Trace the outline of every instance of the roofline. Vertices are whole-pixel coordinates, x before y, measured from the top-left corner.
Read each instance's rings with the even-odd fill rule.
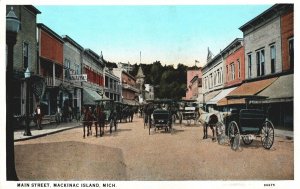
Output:
[[[294,7],[294,4],[290,3],[279,3],[281,4],[276,4],[272,6],[268,9],[263,12],[246,23],[240,27],[238,28],[242,31],[245,30],[246,27],[251,26],[259,19],[267,15],[268,14],[272,13],[270,12],[275,10],[277,11],[281,9],[287,7],[285,6],[293,5]]]
[[[104,63],[100,60],[100,56],[95,53],[95,52],[88,48],[83,50],[85,51],[84,52],[90,56],[96,61],[100,63],[101,66],[105,67]]]
[[[136,81],[135,77],[134,77],[126,71],[122,69],[122,73],[124,73]]]
[[[64,43],[64,41],[61,36],[60,36],[55,32],[48,27],[42,23],[37,23],[37,27],[38,27],[45,30],[47,32],[56,38],[61,42]]]
[[[67,35],[63,35],[62,37],[64,41],[66,41],[70,43],[76,47],[80,50],[84,50],[85,49],[74,40],[70,37]]]
[[[41,14],[41,12],[35,7],[31,5],[24,5],[24,7],[25,7],[32,12],[37,15],[37,14]]]
[[[243,41],[243,38],[237,38],[235,39],[227,46],[222,50],[219,52],[221,53],[219,53],[211,59],[208,63],[203,66],[201,70],[203,70],[205,68],[217,59],[217,58],[222,57],[223,57],[223,54],[227,51],[232,48],[232,46],[238,43]]]
[[[226,47],[221,51],[222,54],[231,49],[236,45],[242,42],[243,42],[243,38],[237,38],[235,39]]]

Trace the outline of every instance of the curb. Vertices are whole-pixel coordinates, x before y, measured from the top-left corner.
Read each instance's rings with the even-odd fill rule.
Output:
[[[25,138],[18,139],[14,139],[14,142],[23,141],[37,138],[53,134],[68,130],[73,129],[79,127],[81,127],[81,125],[77,125],[79,126],[70,127],[54,131],[42,134],[40,134],[32,136]]]

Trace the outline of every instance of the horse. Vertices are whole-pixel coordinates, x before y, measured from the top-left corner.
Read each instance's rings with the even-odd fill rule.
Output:
[[[96,113],[96,121],[98,122],[95,122],[96,134],[96,138],[97,136],[98,131],[97,126],[98,123],[100,131],[100,136],[101,138],[104,134],[105,118],[105,114],[101,108],[99,107],[101,106],[97,106]]]
[[[85,138],[85,129],[87,126],[87,135],[88,137],[91,133],[92,136],[92,128],[93,120],[92,122],[93,118],[92,113],[90,109],[91,108],[84,108],[83,111],[83,115],[84,113],[83,118],[83,138]]]
[[[217,135],[217,133],[215,129],[218,122],[223,122],[223,117],[221,113],[216,111],[212,113],[205,112],[203,109],[199,108],[199,113],[200,115],[198,120],[203,126],[203,139],[207,139],[208,137],[207,133],[207,129],[209,126],[212,131],[213,135],[213,136],[212,140],[215,141],[215,135]]]

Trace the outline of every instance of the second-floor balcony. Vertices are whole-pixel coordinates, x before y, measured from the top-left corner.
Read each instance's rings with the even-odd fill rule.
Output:
[[[48,76],[46,76],[45,79],[46,84],[48,87],[52,87],[59,86],[63,82],[61,78],[56,78],[55,76],[55,78]]]
[[[137,88],[130,85],[128,84],[124,84],[123,82],[122,87],[122,88],[126,89],[131,90],[137,93],[139,92],[139,88],[138,90]]]

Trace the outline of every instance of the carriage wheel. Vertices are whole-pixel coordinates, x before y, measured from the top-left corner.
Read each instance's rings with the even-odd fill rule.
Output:
[[[262,135],[261,139],[263,147],[266,149],[270,149],[272,146],[274,142],[274,127],[272,123],[272,122],[267,120],[267,121],[264,122],[262,128]]]
[[[236,151],[239,147],[240,145],[240,134],[238,126],[236,122],[235,121],[231,121],[229,124],[228,132],[228,136],[230,141],[231,148]]]
[[[242,139],[244,144],[246,145],[250,145],[253,141],[254,140],[249,138],[251,137],[247,136],[243,136]]]

